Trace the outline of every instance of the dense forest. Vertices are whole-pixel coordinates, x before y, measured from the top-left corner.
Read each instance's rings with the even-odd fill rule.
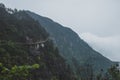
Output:
[[[38,22],[34,20],[30,17],[23,11],[12,10],[7,8],[2,4],[0,4],[0,80],[75,80],[75,77],[71,70],[70,70],[68,65],[65,64],[65,60],[60,56],[57,47],[55,47],[53,43],[50,39],[43,43],[36,44],[37,41],[43,41],[49,37],[49,35],[45,30]]]

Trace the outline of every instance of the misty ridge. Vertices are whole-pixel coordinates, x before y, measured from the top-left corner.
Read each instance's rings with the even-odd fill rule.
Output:
[[[83,1],[77,2],[77,0],[69,2],[68,6],[76,12],[81,13],[78,17],[78,15],[74,16],[72,13],[65,17],[59,17],[59,16],[68,14],[70,8],[67,7],[63,9],[62,14],[51,15],[51,11],[56,13],[58,9],[57,8],[63,8],[68,1],[67,0],[63,2],[61,1],[53,1],[49,2],[43,1],[44,5],[40,6],[47,6],[41,9],[42,13],[35,11],[34,10],[39,8],[27,5],[31,7],[29,10],[22,10],[27,8],[23,5],[22,7],[24,8],[19,10],[20,5],[16,5],[20,1],[14,2],[16,9],[11,9],[10,7],[6,7],[3,3],[0,3],[0,80],[119,80],[120,78],[119,56],[120,46],[119,42],[120,38],[119,33],[119,21],[118,23],[119,18],[117,13],[117,18],[113,13],[107,14],[111,11],[117,8],[118,3],[111,0],[109,2],[108,0],[104,1],[103,0],[99,1],[93,1],[95,0],[87,1],[89,0]],[[99,16],[99,11],[106,12]],[[80,12],[76,10],[79,4]],[[104,9],[100,7],[103,2]],[[48,3],[52,4],[51,8],[49,7]],[[41,16],[43,13],[48,17]],[[63,3],[63,7],[58,6]],[[52,8],[56,6],[56,11]],[[7,1],[4,3],[9,5]],[[65,9],[69,9],[67,13]],[[115,6],[110,8],[110,5]],[[49,13],[45,13],[46,10]],[[112,19],[115,19],[113,23]],[[72,17],[74,21],[71,20]],[[29,2],[32,4],[32,1]],[[112,10],[108,9],[112,8]],[[62,25],[67,24],[64,26]],[[33,10],[31,9],[33,7]]]

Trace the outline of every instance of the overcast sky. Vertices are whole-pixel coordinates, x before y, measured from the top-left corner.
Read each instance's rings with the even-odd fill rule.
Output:
[[[96,50],[100,52],[107,57],[112,60],[116,61],[120,61],[120,39],[120,0],[0,0],[0,2],[2,2],[8,7],[20,9],[30,10],[41,15],[46,16],[63,25],[71,28],[75,31],[87,42]]]

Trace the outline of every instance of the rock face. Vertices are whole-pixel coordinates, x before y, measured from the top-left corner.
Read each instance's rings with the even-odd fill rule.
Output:
[[[48,18],[44,17],[41,16],[36,14],[29,11],[26,11],[26,13],[30,15],[33,19],[37,20],[46,30],[46,31],[51,34],[50,35],[54,41],[54,42],[60,51],[60,53],[64,58],[65,60],[66,58],[66,63],[69,63],[76,74],[81,74],[78,72],[76,72],[80,70],[80,66],[87,65],[91,65],[93,70],[94,70],[95,73],[100,71],[101,69],[106,70],[111,66],[113,62],[108,59],[107,58],[103,56],[99,53],[94,50],[85,42],[73,31],[72,30],[57,23]]]

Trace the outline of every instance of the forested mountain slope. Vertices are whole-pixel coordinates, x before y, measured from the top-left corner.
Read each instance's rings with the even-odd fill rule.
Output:
[[[55,47],[51,39],[46,40],[49,36],[49,35],[41,25],[36,21],[29,16],[25,11],[21,11],[13,10],[7,8],[2,4],[0,4],[0,80],[75,80],[73,72],[70,69],[68,65],[66,65],[65,61],[59,54],[57,47]],[[19,76],[20,72],[17,73],[13,75],[17,67],[17,66],[32,65],[35,64],[39,64],[40,67],[34,70],[35,69],[30,70],[29,73],[29,74],[31,74],[26,77],[25,78],[20,75]],[[13,68],[13,71],[8,74],[9,70],[9,69]],[[8,68],[3,68],[3,71],[2,69],[2,65],[6,67]],[[23,69],[26,69],[24,66]],[[11,67],[15,66],[14,68]],[[30,66],[27,67],[30,68]],[[39,42],[41,43],[36,43]],[[21,67],[20,68],[21,70]]]
[[[38,21],[39,21],[40,24],[46,29],[49,34],[50,32],[50,35],[54,41],[54,42],[60,51],[60,54],[66,59],[67,63],[69,63],[74,70],[77,75],[81,74],[82,70],[81,71],[82,66],[89,65],[90,65],[94,72],[99,72],[102,68],[105,71],[114,63],[108,59],[107,58],[103,56],[99,53],[94,50],[85,42],[73,31],[69,28],[63,26],[59,24],[48,18],[44,17],[41,16],[32,12],[28,11],[25,12],[28,14],[33,18]],[[85,68],[84,66],[83,68]]]

